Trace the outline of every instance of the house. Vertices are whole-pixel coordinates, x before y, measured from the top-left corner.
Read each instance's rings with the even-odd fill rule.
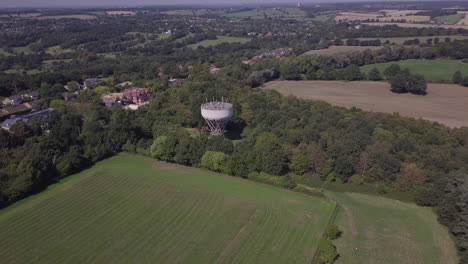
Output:
[[[40,99],[39,99],[37,100],[36,100],[29,102],[24,103],[23,105],[30,109],[34,109],[39,107],[39,105],[44,101]]]
[[[96,86],[105,79],[101,78],[88,78],[90,79],[86,79],[84,83],[84,89],[91,89],[91,88]]]
[[[123,87],[132,86],[133,84],[132,82],[128,81],[124,82],[123,82],[116,85],[118,87]]]
[[[184,79],[177,79],[173,78],[169,80],[169,84],[172,86],[180,86],[184,81]]]
[[[76,93],[79,93],[77,92],[85,89],[86,89],[85,85],[80,85],[79,83],[77,91],[73,91]],[[70,92],[72,92],[73,88],[72,90],[67,84],[66,86],[65,84],[64,89]]]
[[[212,66],[209,71],[209,73],[213,75],[217,75],[221,73],[221,69],[216,67]]]
[[[135,88],[126,89],[121,93],[111,93],[103,95],[101,98],[106,107],[111,108],[115,105],[119,104],[123,105],[126,109],[134,110],[143,105],[147,103],[151,95],[151,91],[149,88],[145,88],[133,87]]]
[[[34,101],[40,99],[40,93],[37,91],[31,91],[33,92],[29,92],[22,95],[23,99],[26,100]]]
[[[123,92],[123,101],[128,102],[126,103],[140,104],[145,102],[148,101],[151,94],[151,92],[149,88],[141,88],[136,87],[129,89],[125,89]]]
[[[19,122],[28,123],[35,117],[43,118],[47,118],[50,116],[50,112],[54,110],[51,108],[47,108],[49,109],[38,110],[34,110],[26,114],[21,115],[17,116],[13,116],[10,118],[2,122],[0,125],[2,129],[9,131],[11,127],[18,123]]]
[[[22,96],[18,95],[14,95],[14,96],[9,97],[2,100],[2,104],[5,105],[10,105],[15,106],[20,104],[24,101],[23,100]]]
[[[124,93],[110,93],[102,96],[101,98],[106,107],[111,108],[116,104],[122,102],[123,94]]]

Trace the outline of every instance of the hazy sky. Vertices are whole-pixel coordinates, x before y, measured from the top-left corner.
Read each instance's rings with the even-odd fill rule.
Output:
[[[292,0],[242,0],[238,1],[226,0],[203,0],[205,1],[197,0],[0,0],[0,8],[11,7],[41,7],[48,6],[46,7],[83,6],[125,6],[148,5],[193,4],[241,4],[270,3],[279,2],[284,3],[288,2],[295,3],[299,2],[303,3],[332,2],[356,2],[360,0],[304,0],[305,1]],[[391,0],[372,0],[382,2]]]

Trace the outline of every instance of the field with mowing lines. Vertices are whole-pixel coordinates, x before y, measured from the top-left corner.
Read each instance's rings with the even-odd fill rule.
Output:
[[[341,53],[346,53],[350,52],[363,51],[368,49],[371,50],[376,50],[384,48],[381,46],[330,46],[326,49],[311,50],[304,53],[304,55],[327,55],[325,56],[333,55]]]
[[[248,38],[237,37],[221,36],[217,36],[217,39],[212,39],[214,40],[209,39],[201,41],[190,45],[186,46],[193,49],[195,49],[199,47],[204,47],[215,46],[224,43],[241,43],[241,44],[249,42],[252,39]]]
[[[341,209],[338,214],[337,223],[343,231],[342,236],[335,243],[340,254],[337,264],[389,264],[393,263],[406,264],[458,264],[457,254],[454,244],[446,228],[439,224],[435,215],[430,208],[426,208],[385,198],[353,193],[331,193],[330,195],[340,203]]]
[[[451,83],[453,75],[457,71],[461,71],[464,76],[468,75],[468,64],[456,60],[442,59],[437,59],[435,60],[405,60],[394,62],[366,65],[361,67],[361,70],[367,74],[375,67],[379,69],[382,72],[388,67],[392,64],[397,64],[404,68],[408,68],[411,72],[423,75],[427,80],[431,82],[442,83]]]
[[[455,15],[451,15],[435,17],[434,20],[438,22],[445,22],[449,23],[454,24],[458,23],[463,17],[464,19],[464,14],[453,14]]]
[[[390,85],[386,82],[358,81],[354,82],[334,81],[273,81],[265,84],[263,89],[270,89],[275,90],[285,95],[293,95],[304,99],[321,100],[336,105],[350,108],[355,107],[368,111],[391,113],[397,112],[402,115],[417,118],[422,118],[444,124],[450,127],[459,127],[464,126],[468,127],[468,115],[464,114],[468,111],[468,89],[462,86],[445,84],[429,84],[427,90],[428,94],[424,96],[420,96],[408,94],[398,94],[390,92]]]
[[[336,204],[328,200],[201,170],[164,163],[135,155],[121,154],[99,163],[90,169],[71,177],[41,193],[21,201],[10,207],[0,211],[0,259],[5,263],[247,263],[300,263],[309,264],[318,242]]]

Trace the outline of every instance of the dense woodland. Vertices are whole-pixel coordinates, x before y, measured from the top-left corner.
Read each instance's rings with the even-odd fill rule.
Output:
[[[433,29],[403,29],[390,26],[355,29],[346,24],[274,20],[253,22],[241,20],[234,22],[222,18],[169,16],[156,12],[123,18],[107,17],[89,21],[71,20],[42,21],[6,19],[0,26],[0,47],[9,52],[20,46],[30,46],[33,54],[0,55],[0,70],[19,68],[25,71],[43,67],[43,61],[56,60],[40,73],[0,73],[0,96],[9,96],[27,90],[38,90],[44,98],[43,107],[53,106],[55,110],[48,121],[34,120],[29,124],[19,123],[8,132],[0,129],[0,207],[4,207],[69,175],[82,170],[103,159],[122,151],[135,152],[162,160],[206,169],[298,190],[305,184],[333,182],[351,186],[370,186],[377,194],[402,193],[420,205],[434,207],[442,224],[447,226],[456,238],[462,263],[468,263],[468,221],[467,210],[468,128],[451,129],[432,122],[403,117],[397,114],[380,114],[336,107],[323,102],[316,102],[282,96],[276,92],[253,89],[268,81],[276,79],[295,80],[389,80],[396,92],[424,93],[425,80],[403,69],[392,67],[381,73],[374,71],[366,77],[357,66],[407,59],[431,59],[445,57],[465,60],[468,56],[468,41],[450,41],[411,46],[387,45],[380,50],[349,53],[331,56],[299,56],[308,50],[329,47],[339,38],[452,35],[466,32],[459,30]],[[103,92],[119,91],[115,84],[128,80],[153,90],[153,97],[150,104],[135,111],[127,111],[118,106],[108,110],[99,99]],[[225,137],[213,137],[204,132],[204,122],[198,109],[205,99],[222,96],[234,104],[235,112]],[[71,81],[82,81],[89,77],[108,77],[98,89],[82,92],[74,102],[64,102],[61,97],[63,85]],[[202,40],[216,38],[216,34],[253,38],[246,44],[235,43],[192,49],[186,46]],[[270,50],[285,47],[293,48],[293,55],[279,59],[267,57],[254,65],[243,65],[241,61]],[[187,78],[181,86],[169,86],[168,77]],[[46,49],[57,45],[70,50],[57,54],[47,53]],[[212,63],[222,69],[221,75],[209,75],[208,70]],[[248,36],[249,32],[263,33],[274,32],[272,37]],[[175,33],[163,40],[157,36],[169,30]],[[165,77],[157,76],[161,70]],[[103,56],[108,52],[115,56]]]

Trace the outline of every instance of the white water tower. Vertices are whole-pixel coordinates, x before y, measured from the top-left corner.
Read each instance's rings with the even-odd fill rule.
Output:
[[[225,131],[226,126],[233,114],[233,105],[229,103],[222,101],[216,101],[208,102],[201,105],[201,114],[207,123],[210,129],[212,135],[222,135]]]

